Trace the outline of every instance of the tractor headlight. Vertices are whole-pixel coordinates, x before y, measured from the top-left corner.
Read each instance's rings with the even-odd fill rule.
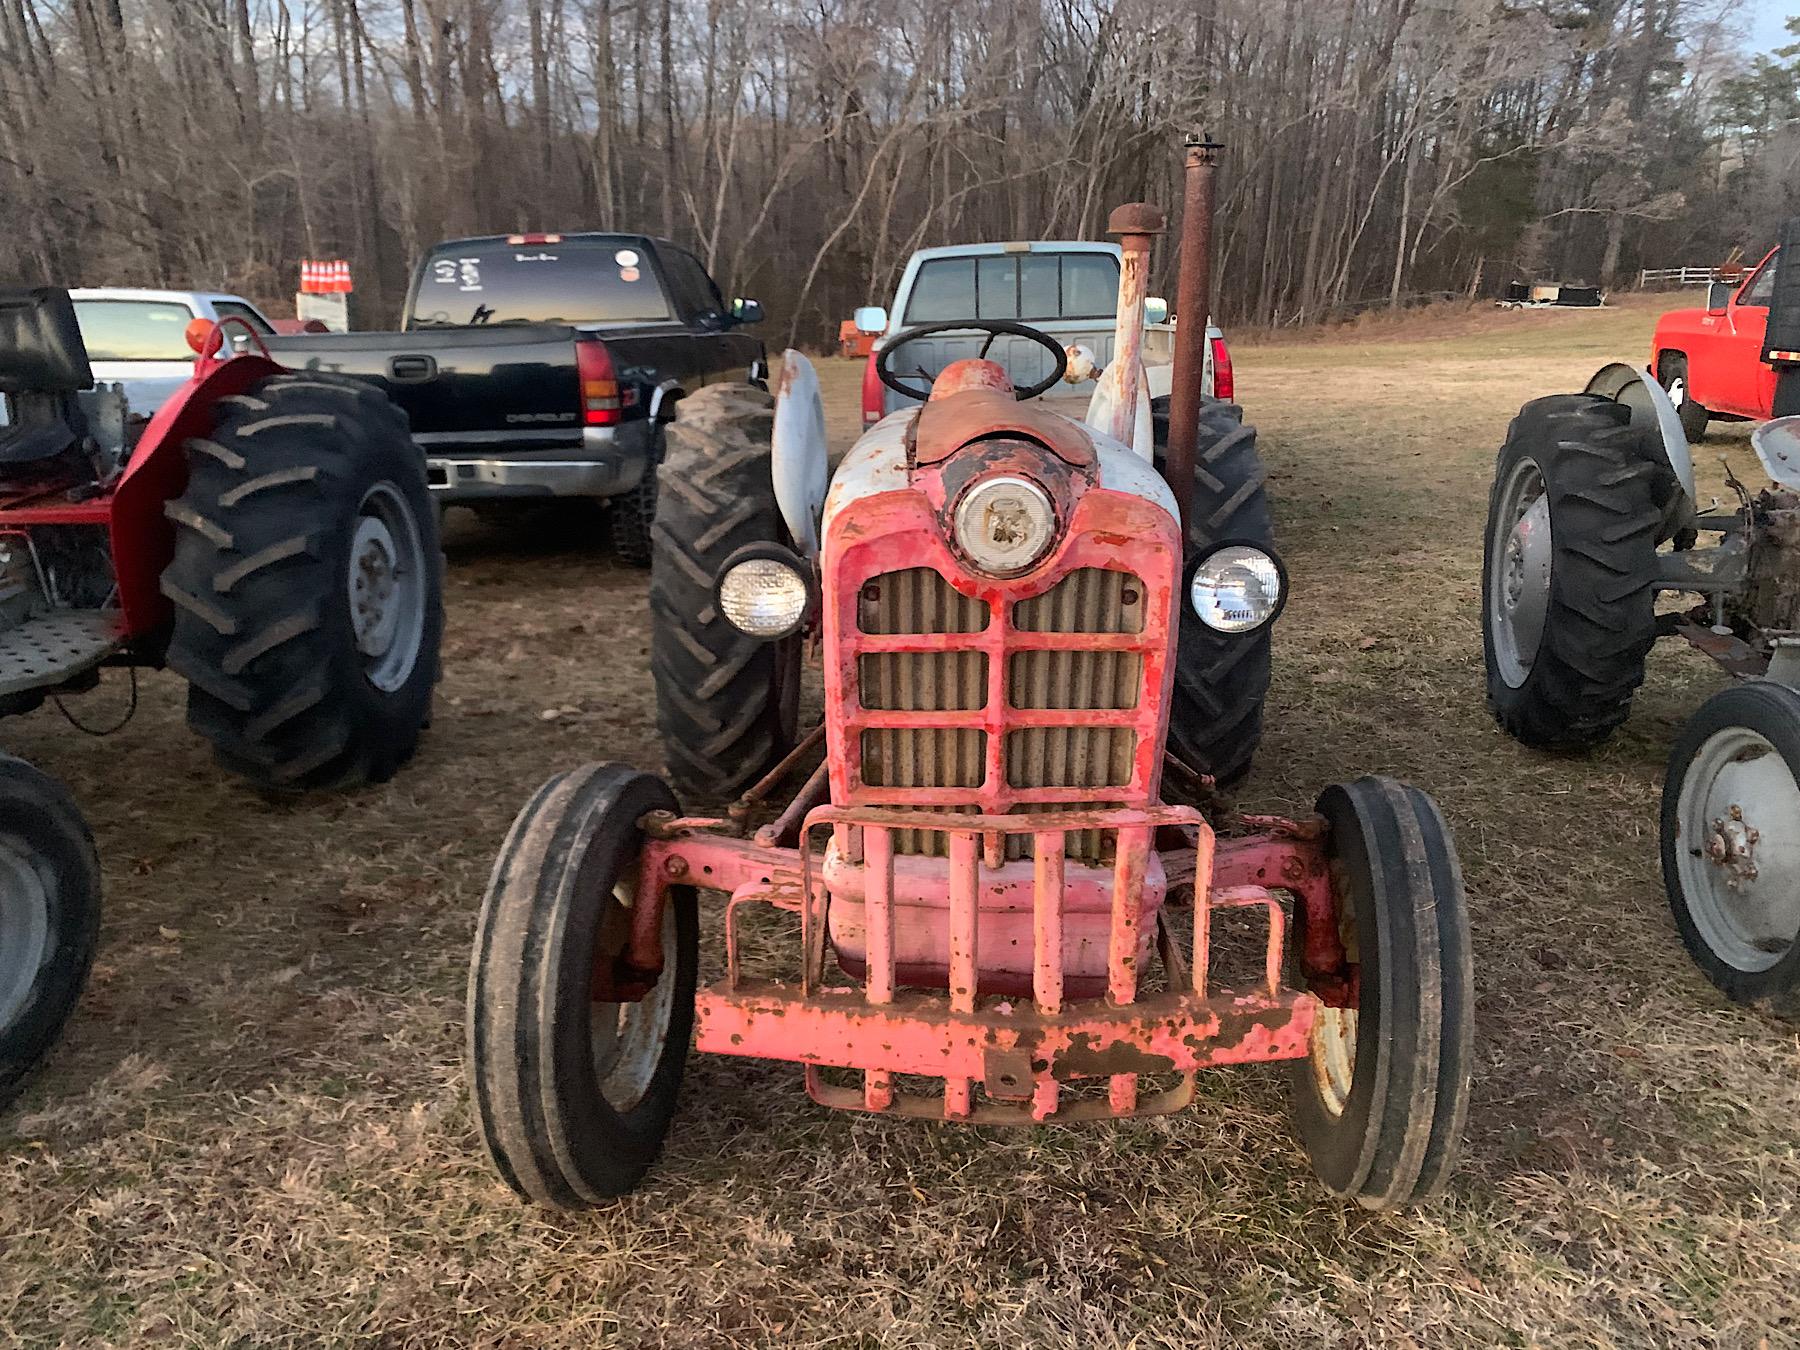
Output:
[[[767,640],[785,638],[801,628],[811,603],[812,587],[810,571],[793,553],[777,544],[752,544],[729,556],[720,572],[714,593],[719,610],[730,623],[746,635]]]
[[[1054,507],[1044,490],[1026,478],[1001,474],[978,482],[965,492],[954,510],[953,526],[956,543],[973,564],[987,573],[1004,575],[1025,571],[1042,557],[1054,539],[1057,529]]]
[[[1226,543],[1203,557],[1191,574],[1189,586],[1190,603],[1201,622],[1216,632],[1233,635],[1249,633],[1269,624],[1280,611],[1285,600],[1285,572],[1276,556],[1254,545]]]

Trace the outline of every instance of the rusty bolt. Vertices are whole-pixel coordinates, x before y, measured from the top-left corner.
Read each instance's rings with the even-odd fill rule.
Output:
[[[664,871],[668,876],[678,878],[687,875],[689,868],[687,860],[679,855],[672,855],[664,861]]]
[[[1284,860],[1282,866],[1282,875],[1284,879],[1293,882],[1298,882],[1304,880],[1306,873],[1306,867],[1302,860],[1297,856],[1290,854]]]

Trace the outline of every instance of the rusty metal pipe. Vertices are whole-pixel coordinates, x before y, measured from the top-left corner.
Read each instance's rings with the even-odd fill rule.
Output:
[[[1204,133],[1189,133],[1185,139],[1184,201],[1176,307],[1177,320],[1174,346],[1169,428],[1164,473],[1184,516],[1193,490],[1204,367],[1210,318],[1212,217],[1214,206],[1214,171],[1221,146]]]
[[[1145,301],[1148,289],[1150,253],[1154,238],[1166,229],[1164,214],[1151,204],[1138,202],[1121,205],[1110,214],[1106,231],[1119,237],[1121,249],[1121,278],[1117,309],[1113,358],[1107,370],[1117,391],[1111,426],[1104,430],[1127,446],[1133,443],[1139,401]]]

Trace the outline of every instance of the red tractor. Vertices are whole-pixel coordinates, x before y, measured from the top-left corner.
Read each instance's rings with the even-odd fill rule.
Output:
[[[1742,681],[1707,700],[1676,741],[1665,778],[1661,817],[1662,874],[1676,929],[1698,966],[1728,997],[1800,1015],[1800,416],[1781,416],[1756,428],[1751,441],[1771,484],[1754,490],[1726,469],[1732,503],[1699,500],[1689,444],[1723,402],[1726,379],[1713,362],[1742,366],[1734,415],[1747,418],[1800,406],[1800,222],[1718,317],[1711,347],[1672,337],[1684,324],[1661,325],[1649,367],[1617,363],[1598,372],[1583,393],[1539,398],[1522,407],[1499,454],[1487,525],[1483,610],[1488,704],[1502,728],[1528,746],[1566,750],[1594,747],[1625,721],[1655,641],[1678,635]],[[1753,343],[1732,345],[1723,330],[1750,326],[1746,296],[1766,296]],[[1670,340],[1687,341],[1688,355],[1671,367]]]
[[[1067,355],[1054,337],[1008,321],[966,326],[1041,344],[1052,373],[1028,390],[987,359],[955,361],[923,388],[901,332],[881,350],[881,378],[915,400],[867,430],[829,482],[818,380],[799,353],[787,352],[777,400],[747,386],[712,386],[683,401],[661,472],[651,601],[659,718],[673,783],[620,764],[594,764],[552,777],[521,811],[496,863],[473,951],[467,1027],[474,1111],[494,1167],[521,1196],[557,1207],[587,1207],[632,1189],[659,1155],[690,1050],[802,1064],[809,1095],[828,1107],[965,1123],[1059,1123],[1177,1112],[1195,1098],[1197,1071],[1221,1065],[1288,1061],[1300,1141],[1328,1188],[1374,1210],[1417,1203],[1442,1187],[1460,1142],[1471,1053],[1471,961],[1458,859],[1440,812],[1420,790],[1373,776],[1329,788],[1303,820],[1236,814],[1217,803],[1205,764],[1177,763],[1172,736],[1238,763],[1262,713],[1221,730],[1207,698],[1242,660],[1263,661],[1286,579],[1268,534],[1261,469],[1234,408],[1200,406],[1203,324],[1179,350],[1169,419],[1151,419],[1140,359],[1148,248],[1161,216],[1141,204],[1114,213],[1124,250],[1114,354],[1084,422],[1030,402],[1060,378]],[[723,892],[723,977],[699,991],[699,890]],[[800,655],[812,641],[824,660],[824,723],[796,736]],[[1204,227],[1212,146],[1191,146],[1189,231]],[[770,795],[822,744],[824,760],[778,811]],[[714,798],[747,787],[724,814],[684,814],[675,797]],[[1182,313],[1204,313],[1205,276],[1184,264]]]
[[[226,769],[273,793],[387,780],[412,754],[429,711],[442,627],[441,555],[422,462],[403,414],[371,387],[312,373],[290,373],[256,350],[230,356],[226,322],[206,332],[191,380],[146,423],[133,419],[118,387],[96,387],[67,291],[0,289],[0,566],[0,714],[15,714],[96,685],[101,667],[115,665],[135,667],[166,665],[188,681],[188,719]],[[99,925],[99,872],[90,835],[67,791],[29,764],[0,758],[0,1105],[47,1051],[74,1006],[92,957]]]

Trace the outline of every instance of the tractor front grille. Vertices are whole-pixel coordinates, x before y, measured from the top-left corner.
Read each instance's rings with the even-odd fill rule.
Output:
[[[860,742],[862,783],[869,789],[967,789],[970,812],[979,809],[978,793],[990,784],[989,726],[1002,727],[999,773],[1018,811],[1113,805],[1134,776],[1138,731],[1129,725],[1005,726],[1007,718],[988,716],[994,698],[1004,699],[1004,710],[1127,711],[1137,708],[1144,683],[1141,649],[1048,650],[1029,646],[1031,633],[1119,635],[1125,648],[1141,643],[1145,608],[1144,585],[1131,573],[1097,568],[1077,568],[1038,596],[1013,602],[995,642],[989,626],[998,621],[986,602],[961,595],[938,571],[923,567],[885,573],[863,583],[858,610],[859,628],[866,634],[989,634],[987,649],[862,653],[857,660],[861,707],[870,711],[969,713],[968,725],[865,728]],[[942,853],[942,832],[900,831],[895,842],[900,852]],[[1033,803],[1034,789],[1092,789],[1094,798]],[[1069,834],[1071,856],[1097,855],[1101,843],[1096,831]],[[1006,844],[1010,857],[1029,853],[1030,836],[1012,836]],[[991,660],[1002,664],[997,685]]]

